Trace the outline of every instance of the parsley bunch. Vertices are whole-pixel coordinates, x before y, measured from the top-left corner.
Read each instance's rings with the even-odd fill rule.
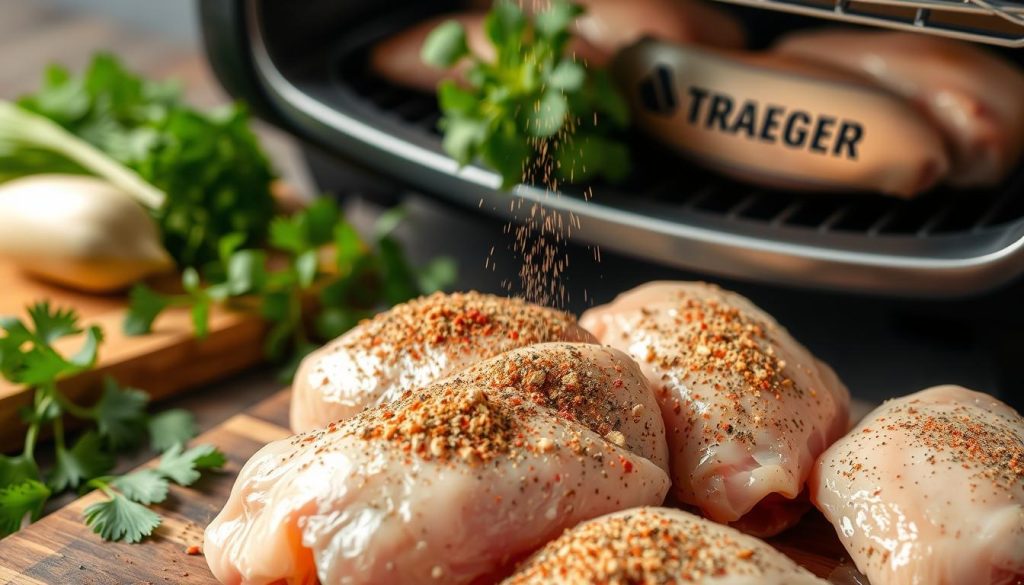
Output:
[[[100,400],[88,407],[74,403],[59,391],[57,384],[60,379],[86,371],[94,366],[103,337],[102,330],[96,326],[81,328],[74,310],[54,308],[45,300],[29,307],[27,322],[11,317],[0,318],[0,375],[11,382],[34,388],[33,404],[21,413],[28,427],[22,452],[15,456],[0,455],[0,537],[17,531],[26,520],[38,520],[45,503],[52,494],[83,488],[101,488],[108,484],[116,486],[120,478],[100,479],[114,467],[117,452],[137,446],[148,436],[151,449],[165,452],[165,458],[181,457],[181,445],[195,435],[196,425],[191,413],[177,409],[150,416],[146,411],[149,397],[139,390],[122,387],[107,377]],[[123,507],[115,516],[86,514],[86,522],[104,537],[135,541],[151,532],[159,522],[151,522],[154,513],[144,508],[145,514],[131,507]],[[55,452],[54,465],[50,470],[41,470],[35,457],[40,431],[47,426],[52,428]],[[68,443],[64,427],[64,416],[70,416],[91,424],[92,428],[84,433],[72,444]],[[81,348],[70,356],[57,352],[54,342],[72,336],[82,336]],[[208,446],[201,449],[204,458],[192,468],[215,467],[218,460],[215,450]],[[141,532],[133,529],[123,533],[119,530],[126,525],[147,528]],[[185,464],[178,462],[171,469],[180,469]],[[150,519],[146,522],[138,522],[144,516]],[[149,497],[147,503],[160,501]]]
[[[212,112],[201,112],[186,105],[175,85],[146,80],[127,71],[114,56],[99,54],[82,76],[74,77],[63,67],[49,66],[41,90],[1,109],[17,132],[0,133],[0,181],[28,174],[62,172],[98,174],[144,196],[160,228],[164,245],[180,266],[196,266],[215,258],[219,239],[230,232],[242,235],[247,246],[262,243],[275,209],[270,190],[273,173],[255,135],[249,130],[247,111],[237,104]],[[148,187],[158,195],[165,192],[162,204],[152,206],[159,197],[146,192]],[[46,126],[47,121],[60,127],[55,130]],[[135,185],[141,177],[146,186]]]
[[[239,308],[254,307],[270,325],[264,348],[269,358],[287,363],[282,377],[289,379],[300,359],[318,346],[307,334],[310,325],[318,340],[333,339],[385,305],[389,306],[445,287],[455,280],[455,266],[449,258],[438,258],[418,272],[408,263],[398,242],[390,235],[403,216],[400,209],[389,210],[378,220],[372,245],[345,219],[334,200],[321,197],[306,208],[290,216],[277,216],[270,225],[268,245],[280,254],[271,255],[264,249],[241,248],[245,238],[231,233],[220,240],[218,261],[207,266],[202,277],[196,269],[185,269],[182,278],[183,294],[165,295],[139,283],[131,290],[129,311],[122,327],[129,336],[149,333],[157,316],[169,307],[189,307],[195,332],[198,337],[206,336],[211,305],[224,302]]]
[[[487,61],[469,50],[463,25],[453,20],[442,24],[429,35],[422,48],[421,57],[430,66],[447,69],[469,60],[465,87],[452,80],[443,81],[436,90],[443,115],[440,126],[444,134],[443,147],[462,166],[478,158],[500,175],[505,189],[536,175],[548,182],[556,177],[575,182],[599,176],[612,181],[622,180],[631,169],[627,147],[613,138],[613,133],[629,125],[628,107],[604,70],[589,69],[566,54],[572,22],[584,11],[578,4],[555,0],[548,9],[535,14],[531,21],[513,1],[498,0],[485,20],[485,34],[496,50],[494,61]]]

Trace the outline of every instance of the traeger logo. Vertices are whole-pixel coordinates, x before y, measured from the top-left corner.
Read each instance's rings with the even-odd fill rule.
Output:
[[[863,125],[856,121],[825,114],[815,113],[774,104],[764,104],[752,99],[737,99],[727,94],[692,85],[686,88],[686,122],[696,128],[733,135],[747,139],[828,156],[857,160],[858,146],[865,134]],[[667,118],[672,117],[680,107],[672,70],[660,63],[639,84],[639,97],[644,108],[650,113]]]
[[[652,113],[671,116],[676,109],[677,103],[674,84],[671,70],[667,66],[657,65],[651,73],[640,82],[640,98],[645,108]]]

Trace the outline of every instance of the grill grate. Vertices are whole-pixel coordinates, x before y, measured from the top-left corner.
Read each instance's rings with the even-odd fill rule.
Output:
[[[871,195],[844,195],[773,191],[754,188],[722,177],[683,162],[659,149],[644,147],[650,142],[637,138],[634,143],[639,151],[633,179],[623,186],[594,185],[595,196],[640,194],[649,202],[726,221],[760,224],[769,228],[803,228],[819,233],[857,234],[866,237],[911,237],[920,238],[996,229],[1024,218],[1024,167],[1001,188],[970,193],[939,189],[909,201]],[[365,103],[387,117],[395,118],[424,132],[435,134],[440,115],[434,97],[394,86],[373,76],[361,65],[362,59],[349,59],[342,77]],[[664,176],[664,168],[672,168],[674,178]]]
[[[1012,47],[1024,47],[1024,4],[1010,0],[720,0],[730,3],[852,23],[941,35],[969,41]]]

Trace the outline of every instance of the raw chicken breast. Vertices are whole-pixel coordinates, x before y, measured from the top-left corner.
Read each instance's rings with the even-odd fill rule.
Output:
[[[622,511],[584,522],[566,531],[527,560],[503,585],[547,585],[553,583],[570,583],[576,585],[674,584],[687,583],[713,585],[828,585],[767,544],[730,528],[679,510],[646,507]]]
[[[989,51],[973,45],[931,35],[894,32],[833,30],[792,33],[775,47],[776,52],[839,67],[868,76],[881,85],[911,100],[924,110],[943,132],[953,151],[953,168],[948,181],[959,186],[991,186],[1000,182],[1016,165],[1024,148],[1024,71]]]
[[[623,449],[590,430],[528,400],[509,400],[465,380],[449,379],[361,413],[352,419],[267,445],[244,466],[224,508],[206,530],[204,550],[213,574],[224,584],[350,584],[487,583],[507,573],[509,566],[578,522],[617,510],[661,503],[670,486],[667,475],[653,463]]]
[[[990,396],[955,386],[940,386],[886,402],[862,420],[856,428],[826,451],[818,462],[810,483],[813,502],[832,523],[851,557],[873,585],[1003,585],[1024,583],[1024,419],[1008,406]]]
[[[771,317],[741,296],[704,283],[655,282],[628,291],[607,305],[586,311],[580,321],[602,341],[633,355],[654,387],[665,420],[674,493],[680,502],[698,507],[707,517],[757,535],[772,535],[796,522],[808,506],[800,497],[816,458],[848,428],[849,393],[830,368],[816,359]]]
[[[469,292],[448,294],[438,293],[401,304],[364,322],[305,358],[294,379],[290,414],[292,430],[298,432],[320,427],[330,422],[351,417],[366,408],[396,399],[406,389],[421,387],[478,361],[515,348],[546,341],[593,341],[593,337],[577,326],[573,315],[516,299]]]
[[[633,359],[618,350],[593,344],[543,343],[511,351],[471,366],[456,376],[460,379],[482,387],[489,394],[510,401],[526,400],[555,411],[561,416],[580,423],[615,444],[650,460],[664,470],[668,471],[668,449],[660,409],[648,382]]]

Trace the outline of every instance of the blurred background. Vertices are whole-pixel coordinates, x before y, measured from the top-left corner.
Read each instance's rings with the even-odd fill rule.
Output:
[[[833,364],[857,396],[872,401],[939,383],[958,383],[998,394],[1019,383],[1021,375],[1013,365],[1019,354],[1014,332],[994,326],[1000,318],[986,315],[982,322],[951,318],[966,307],[975,312],[974,301],[889,300],[838,292],[824,297],[806,291],[770,285],[755,285],[681,271],[602,251],[600,261],[592,248],[571,249],[573,262],[563,277],[571,295],[565,306],[576,311],[611,299],[617,293],[644,281],[660,278],[693,278],[713,280],[746,294],[770,312],[821,357]],[[204,57],[194,3],[184,0],[0,0],[0,46],[0,98],[11,99],[38,87],[45,64],[57,61],[78,72],[98,50],[116,53],[130,68],[155,79],[179,79],[189,100],[202,108],[227,101]],[[456,257],[460,267],[458,288],[474,288],[495,292],[516,290],[517,265],[504,224],[412,193],[395,192],[393,201],[403,201],[411,215],[399,232],[415,262],[443,254]],[[321,190],[344,191],[350,216],[365,227],[378,211],[377,205],[360,200],[358,191],[346,190],[345,173],[321,173],[319,183],[312,178],[301,146],[284,132],[257,121],[257,129],[278,173],[298,192],[308,196]],[[274,383],[259,382],[265,396]],[[346,166],[340,161],[328,161],[339,170]]]
[[[223,103],[229,100],[213,76],[203,55],[195,3],[189,0],[0,0],[3,17],[0,21],[0,43],[6,48],[0,56],[0,98],[12,99],[38,88],[46,65],[53,62],[61,63],[78,72],[87,65],[96,51],[114,52],[129,68],[155,78],[173,78],[179,80],[190,102],[204,108]],[[312,186],[292,139],[265,124],[257,124],[257,130],[279,173],[303,192],[311,192]]]

